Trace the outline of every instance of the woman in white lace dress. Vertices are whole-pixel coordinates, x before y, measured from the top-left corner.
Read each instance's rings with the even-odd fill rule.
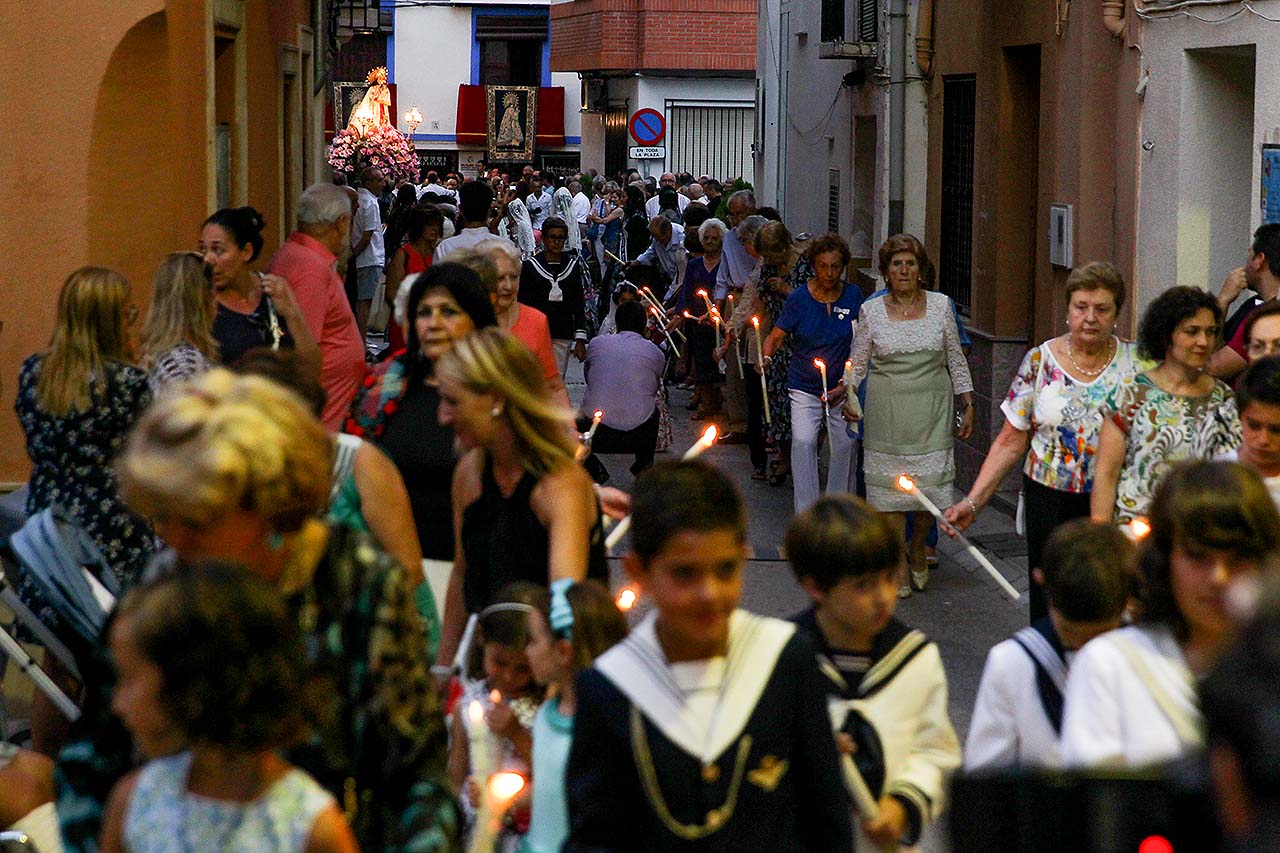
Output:
[[[922,591],[928,578],[924,541],[933,522],[913,495],[897,488],[898,475],[907,474],[936,505],[949,506],[954,475],[953,435],[966,439],[973,427],[972,382],[958,334],[950,298],[921,288],[919,271],[926,256],[920,241],[909,235],[897,235],[886,241],[879,251],[879,268],[889,287],[885,297],[866,300],[861,309],[852,347],[850,389],[867,379],[863,434],[865,482],[868,502],[879,511],[892,513],[898,525],[905,527],[906,513],[916,512],[909,553],[910,585],[903,578],[898,595],[908,597],[913,587]],[[847,401],[844,414],[852,421],[860,418]],[[961,399],[961,409],[956,413],[954,397]]]

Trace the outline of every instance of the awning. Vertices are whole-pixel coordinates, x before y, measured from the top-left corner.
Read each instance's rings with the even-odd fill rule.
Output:
[[[459,88],[456,131],[456,139],[459,146],[482,147],[487,146],[487,106],[485,86],[462,84]],[[539,87],[537,97],[536,128],[536,148],[556,148],[565,146],[565,87]]]

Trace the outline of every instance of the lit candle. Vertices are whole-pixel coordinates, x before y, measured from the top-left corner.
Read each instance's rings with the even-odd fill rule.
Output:
[[[767,424],[771,425],[771,419],[767,381],[763,370],[764,358],[763,347],[760,328],[760,321],[758,316],[753,316],[751,320],[754,330],[755,337],[757,345],[758,355],[762,369],[760,373],[760,380],[761,386],[765,420]]]
[[[1131,540],[1135,542],[1139,542],[1147,537],[1151,531],[1151,526],[1148,520],[1144,517],[1139,516],[1131,520],[1128,524],[1123,526],[1122,529]]]
[[[1020,600],[1020,594],[973,544],[957,530],[954,534],[967,550],[1013,600]],[[902,474],[897,479],[897,484],[900,489],[915,496],[918,502],[946,528],[954,530],[952,526],[946,522],[941,511],[916,485],[908,475]]]
[[[821,385],[822,389],[821,395],[824,411],[824,416],[829,416],[829,408],[827,400],[827,395],[828,385],[826,367],[825,361],[819,358],[814,358],[814,364],[820,372]]]
[[[697,290],[697,295],[702,298],[708,309],[709,314],[715,310],[709,297],[708,291],[704,289]]]
[[[598,427],[602,420],[604,414],[602,410],[596,410],[593,414],[593,419],[590,427],[584,438],[584,442],[589,445]]]
[[[635,591],[628,587],[621,590],[617,598],[616,604],[619,609],[624,612],[631,610],[634,606],[638,597]]]
[[[486,808],[478,813],[476,824],[469,850],[473,853],[493,853],[503,816],[516,798],[525,787],[525,778],[516,772],[503,771],[493,775],[484,787],[483,801],[488,804]]]
[[[485,783],[492,769],[492,753],[491,744],[483,703],[478,699],[472,701],[467,707],[470,768],[471,776],[476,779],[480,792],[480,803],[477,804],[478,808],[483,806]]]
[[[710,424],[702,435],[682,456],[682,461],[692,460],[699,456],[715,442],[718,431],[715,424]],[[610,549],[617,545],[628,530],[631,524],[631,516],[627,515],[609,533],[606,539],[606,549]]]
[[[680,353],[671,335],[667,330],[664,316],[655,308],[651,306],[650,311],[658,323],[672,351],[676,358],[680,358]]]
[[[714,324],[715,340],[715,345],[718,350],[721,345],[721,334],[720,329],[721,319],[718,310],[713,307],[709,312]]]

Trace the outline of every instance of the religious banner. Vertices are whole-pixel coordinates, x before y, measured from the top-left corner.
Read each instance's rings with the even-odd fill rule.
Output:
[[[497,161],[531,161],[536,138],[537,91],[536,87],[514,86],[486,86],[487,121],[487,147],[489,160]]]

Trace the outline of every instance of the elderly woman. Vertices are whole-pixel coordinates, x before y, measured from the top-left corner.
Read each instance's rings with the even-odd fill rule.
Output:
[[[770,222],[758,231],[755,248],[763,261],[759,276],[759,297],[762,308],[760,317],[762,334],[770,334],[786,300],[794,290],[805,286],[815,274],[812,264],[794,243],[791,234],[782,222]],[[777,486],[784,483],[791,472],[790,452],[792,437],[788,378],[791,348],[786,339],[771,355],[765,373],[771,419],[767,431],[779,455],[768,477],[769,484]]]
[[[1258,476],[1236,463],[1189,462],[1173,470],[1160,485],[1150,508],[1151,532],[1144,543],[1140,566],[1143,578],[1141,618],[1133,625],[1107,633],[1086,644],[1072,663],[1066,688],[1061,751],[1068,768],[1144,768],[1168,763],[1203,749],[1203,724],[1197,696],[1197,682],[1209,672],[1233,635],[1233,623],[1227,607],[1231,588],[1246,578],[1254,580],[1280,547],[1280,516]]]
[[[210,271],[199,252],[172,252],[157,270],[154,278],[151,301],[143,327],[139,366],[148,371],[153,392],[158,393],[171,383],[191,378],[208,370],[219,360],[218,345],[211,332],[217,307]]]
[[[454,431],[464,454],[454,474],[452,488],[456,554],[446,601],[444,634],[437,662],[446,666],[452,661],[468,617],[492,603],[497,592],[517,579],[547,585],[561,577],[608,579],[599,506],[589,476],[575,460],[577,447],[565,425],[573,423],[570,411],[550,401],[540,367],[522,343],[498,329],[483,329],[461,340],[440,359],[437,374],[440,384],[440,422]]]
[[[719,219],[708,219],[699,226],[697,242],[702,250],[701,256],[691,254],[685,265],[676,308],[687,315],[683,327],[687,341],[698,401],[698,411],[692,416],[692,420],[706,420],[714,418],[721,412],[724,377],[719,368],[719,360],[715,357],[716,341],[716,328],[722,327],[723,323],[717,323],[708,309],[708,301],[714,299],[715,286],[721,260],[721,251],[727,228]]]
[[[953,307],[947,295],[922,289],[920,272],[927,255],[919,241],[907,234],[889,238],[879,249],[879,270],[889,285],[885,297],[866,301],[861,308],[853,341],[850,388],[856,388],[865,376],[867,383],[864,433],[864,466],[868,502],[879,511],[894,513],[896,521],[904,530],[907,513],[914,513],[909,555],[909,586],[905,578],[899,589],[900,597],[909,597],[913,588],[922,591],[929,577],[924,545],[933,519],[920,509],[915,496],[898,488],[897,477],[910,474],[919,489],[938,506],[948,503],[954,478],[953,435],[966,439],[973,429],[972,383],[958,334]],[[844,410],[850,421],[860,418],[848,401]],[[955,399],[962,401],[958,415],[955,409]]]
[[[946,520],[960,530],[970,526],[1016,464],[1022,462],[1029,573],[1040,566],[1045,541],[1055,528],[1069,519],[1088,516],[1095,461],[1103,420],[1101,407],[1110,391],[1139,369],[1135,345],[1118,339],[1113,332],[1127,293],[1120,272],[1109,262],[1091,262],[1072,271],[1064,287],[1067,306],[1067,332],[1040,344],[1025,355],[1002,405],[1006,420],[968,494],[945,511]],[[1031,590],[1030,618],[1032,622],[1049,615],[1043,588],[1033,583]]]
[[[155,568],[167,572],[174,563],[222,560],[240,564],[281,591],[304,634],[311,695],[321,703],[310,741],[289,751],[288,759],[311,774],[345,806],[362,849],[415,848],[444,851],[458,843],[459,823],[456,807],[442,776],[446,733],[428,671],[424,638],[403,569],[365,534],[343,525],[327,525],[317,518],[329,500],[334,441],[299,396],[264,378],[214,370],[159,400],[139,422],[119,465],[122,493],[133,508],[152,519],[175,559]],[[131,749],[122,730],[102,723],[112,672],[108,666],[88,694],[103,704],[87,708],[80,739],[62,754],[60,811],[69,840],[83,838],[110,783],[129,770]]]
[[[831,232],[814,240],[807,249],[816,275],[789,295],[763,347],[766,364],[786,339],[791,342],[792,352],[787,376],[792,430],[791,466],[794,477],[794,509],[798,515],[819,499],[819,437],[825,425],[831,454],[826,490],[829,494],[853,491],[853,459],[855,442],[839,413],[847,390],[840,380],[853,335],[853,323],[864,301],[858,289],[844,284],[844,271],[852,257],[846,242]]]
[[[1241,431],[1233,394],[1226,384],[1208,374],[1206,368],[1218,342],[1222,312],[1213,296],[1198,288],[1180,285],[1163,292],[1147,309],[1139,329],[1139,354],[1158,362],[1153,369],[1127,377],[1111,390],[1104,403],[1104,417],[1095,468],[1094,486],[1090,500],[1091,516],[1098,521],[1127,521],[1146,514],[1157,485],[1171,467],[1181,460],[1213,458],[1240,446]]]

